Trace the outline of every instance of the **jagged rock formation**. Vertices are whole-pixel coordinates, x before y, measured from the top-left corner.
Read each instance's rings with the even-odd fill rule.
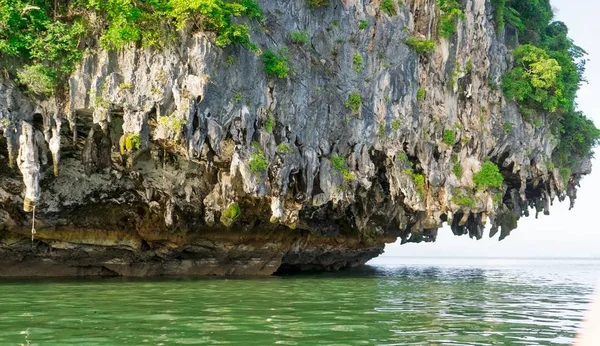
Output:
[[[490,4],[483,0],[464,0],[465,19],[459,22],[457,34],[449,39],[438,39],[435,51],[420,55],[404,43],[409,36],[436,38],[438,9],[434,0],[407,0],[392,18],[381,11],[379,1],[334,1],[325,8],[311,10],[303,0],[281,1],[259,1],[267,21],[253,31],[252,40],[261,49],[287,47],[292,73],[283,79],[266,76],[260,56],[241,47],[218,48],[210,33],[182,34],[174,45],[161,50],[133,47],[119,51],[90,50],[69,80],[69,94],[41,100],[22,93],[9,78],[3,77],[0,86],[0,215],[0,275],[131,275],[270,274],[278,270],[337,269],[359,265],[381,253],[385,244],[400,238],[405,242],[435,241],[437,230],[447,221],[455,234],[481,238],[487,218],[493,223],[492,236],[500,229],[502,239],[507,236],[530,207],[548,213],[552,199],[569,197],[574,201],[578,182],[592,169],[588,160],[566,180],[548,163],[556,143],[546,123],[536,127],[523,120],[515,103],[507,102],[497,85],[513,58],[494,28]],[[487,158],[499,165],[505,185],[498,189],[476,189],[472,178]],[[288,37],[291,30],[306,31],[310,39],[307,45],[294,44]],[[346,103],[351,94],[361,95],[356,113]],[[33,243],[30,238],[34,204],[36,233]],[[358,29],[360,19],[369,20],[368,28]],[[363,59],[358,69],[354,58],[358,53]],[[452,173],[457,164],[462,174]]]

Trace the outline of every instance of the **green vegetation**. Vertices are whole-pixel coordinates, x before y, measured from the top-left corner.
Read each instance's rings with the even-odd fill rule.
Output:
[[[394,3],[394,0],[382,0],[380,7],[382,11],[388,15],[389,16],[394,16],[397,14],[396,7]]]
[[[309,7],[314,9],[317,8],[325,6],[327,6],[329,2],[327,1],[329,0],[307,0],[307,5],[308,3]]]
[[[437,0],[437,3],[442,13],[439,20],[439,25],[438,29],[439,35],[443,37],[448,38],[455,34],[457,30],[457,22],[460,20],[464,20],[465,16],[461,8],[461,4],[459,0]]]
[[[261,58],[264,64],[265,70],[266,73],[271,76],[275,76],[279,78],[287,78],[290,69],[288,65],[287,49],[283,48],[277,53],[269,49],[265,52],[263,54]]]
[[[566,185],[568,182],[572,173],[571,169],[564,167],[560,168],[559,169],[559,173],[562,179],[564,184]]]
[[[289,33],[290,39],[294,44],[301,45],[307,45],[309,40],[308,35],[306,31],[293,31]]]
[[[423,197],[425,196],[425,179],[424,175],[420,174],[414,174],[413,176],[413,180],[415,184],[417,192]]]
[[[182,119],[179,118],[173,115],[169,116],[161,116],[158,118],[158,122],[162,125],[170,129],[176,133],[178,133],[182,131],[183,127],[187,122],[186,120]]]
[[[453,130],[446,129],[448,130],[444,130],[443,135],[443,143],[444,143],[449,146],[453,146],[456,140],[455,133]]]
[[[431,40],[425,39],[421,39],[414,37],[410,37],[405,40],[405,44],[406,44],[418,53],[421,54],[430,52],[434,50],[435,48],[435,43]]]
[[[503,128],[506,134],[510,133],[512,130],[512,124],[508,122],[507,122],[503,124]]]
[[[363,30],[367,28],[369,24],[369,21],[365,19],[363,19],[359,21],[359,30]]]
[[[360,111],[362,104],[362,99],[359,93],[350,93],[346,102],[344,103],[345,107],[351,110],[353,114],[358,115]]]
[[[495,18],[499,31],[506,25],[510,26],[518,32],[518,39],[524,44],[514,49],[515,67],[502,78],[502,86],[507,97],[515,99],[519,104],[523,118],[528,121],[542,120],[543,115],[545,123],[549,123],[553,133],[559,141],[552,158],[557,167],[572,169],[581,159],[592,155],[592,150],[600,139],[600,132],[592,122],[582,113],[576,110],[575,97],[580,84],[585,81],[584,77],[586,52],[568,37],[568,29],[564,23],[553,20],[553,13],[549,0],[493,0]]]
[[[401,125],[401,124],[400,120],[396,119],[391,122],[391,125],[392,129],[396,131],[400,129]]]
[[[505,95],[509,98],[514,98],[524,107],[555,112],[560,105],[563,109],[570,106],[564,102],[573,102],[563,98],[563,85],[558,78],[561,71],[561,67],[555,59],[551,58],[545,50],[529,44],[519,46],[514,50],[515,62],[516,67],[503,76],[502,84]]]
[[[412,180],[415,185],[415,188],[417,192],[423,198],[425,195],[426,190],[425,187],[425,179],[424,175],[414,173],[413,169],[411,168],[407,168],[403,170],[403,173],[409,176]]]
[[[498,188],[502,186],[503,182],[503,177],[500,172],[498,166],[487,159],[484,163],[481,170],[473,175],[473,180],[478,190],[484,190],[488,188]]]
[[[86,35],[101,32],[100,43],[106,49],[118,49],[132,42],[139,42],[144,46],[162,47],[172,40],[175,28],[181,29],[189,24],[196,30],[212,31],[216,34],[215,44],[222,47],[232,44],[239,44],[251,49],[256,48],[249,40],[249,29],[247,25],[233,20],[233,17],[262,18],[262,13],[255,0],[237,0],[233,1],[215,0],[154,0],[150,1],[132,0],[80,0],[69,2],[56,0],[52,2],[43,0],[8,0],[0,3],[0,17],[2,21],[0,28],[0,53],[5,62],[16,67],[18,83],[26,88],[28,92],[43,96],[50,96],[59,88],[64,89],[69,75],[83,56],[82,43]],[[87,25],[90,21],[101,25]]]
[[[380,138],[385,136],[385,126],[384,124],[380,124],[378,129],[377,136],[380,137]]]
[[[423,87],[419,87],[417,91],[417,100],[420,101],[424,100],[425,96],[426,93],[424,88]]]
[[[463,168],[460,162],[456,162],[453,166],[452,170],[453,174],[459,179],[462,179],[463,173]]]
[[[396,159],[401,162],[404,163],[408,161],[408,157],[406,153],[401,151],[396,154]]]
[[[275,120],[273,116],[269,115],[266,120],[264,124],[264,126],[265,130],[269,133],[272,133],[273,129],[275,125]]]
[[[230,227],[241,215],[241,211],[239,205],[236,203],[232,203],[229,207],[222,212],[220,219],[221,223],[227,227]]]
[[[355,53],[353,57],[353,63],[355,72],[359,73],[362,70],[363,66],[363,58],[359,53]]]
[[[268,161],[265,156],[260,146],[261,145],[254,141],[252,145],[255,151],[250,157],[249,166],[252,173],[257,174],[261,174],[267,170],[268,165]]]
[[[476,204],[472,197],[468,195],[461,189],[457,189],[453,191],[453,196],[451,200],[452,202],[453,203],[459,206],[463,206],[471,208],[475,207]]]
[[[333,169],[340,173],[344,179],[345,180],[352,180],[356,179],[356,175],[348,170],[346,163],[345,158],[339,155],[334,155],[331,160]]]
[[[279,143],[281,144],[277,145],[277,150],[282,153],[290,153],[292,150],[289,144],[285,143]]]
[[[140,134],[136,133],[125,133],[120,139],[119,145],[120,147],[120,151],[121,155],[123,155],[127,152],[129,152],[135,150],[139,150],[141,146],[141,139]]]

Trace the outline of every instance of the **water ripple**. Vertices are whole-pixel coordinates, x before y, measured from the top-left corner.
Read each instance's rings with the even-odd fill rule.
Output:
[[[433,262],[380,266],[343,274],[252,279],[86,280],[38,280],[0,281],[0,345],[270,345],[569,345],[572,341],[592,292],[599,262],[513,262],[481,263],[445,261],[442,265]]]

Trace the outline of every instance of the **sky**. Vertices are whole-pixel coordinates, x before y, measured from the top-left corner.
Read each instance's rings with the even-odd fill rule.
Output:
[[[453,235],[449,227],[440,228],[436,243],[408,244],[400,246],[399,242],[387,245],[383,260],[388,256],[425,257],[567,257],[600,257],[600,216],[600,195],[600,148],[598,148],[593,173],[582,180],[574,210],[569,211],[568,199],[561,204],[556,199],[550,216],[540,215],[536,221],[534,211],[530,217],[519,220],[519,227],[504,240],[499,243],[497,234],[492,240],[486,235],[480,242],[466,236],[458,237]],[[585,76],[589,83],[582,86],[579,92],[577,102],[580,109],[600,127],[600,21],[597,16],[600,11],[600,2],[588,0],[551,0],[556,19],[565,22],[569,29],[569,35],[577,44],[588,52],[588,60]]]

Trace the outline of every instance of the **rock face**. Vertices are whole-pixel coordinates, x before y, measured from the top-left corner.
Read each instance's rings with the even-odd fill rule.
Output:
[[[435,241],[437,230],[447,221],[455,234],[481,238],[486,220],[492,221],[492,236],[499,230],[504,239],[531,207],[546,213],[553,198],[574,198],[580,178],[592,170],[588,161],[566,181],[548,162],[556,143],[546,123],[535,127],[523,120],[515,104],[504,99],[498,85],[512,58],[502,36],[496,33],[488,0],[463,0],[464,19],[459,22],[456,36],[436,40],[438,9],[434,0],[405,0],[394,17],[381,11],[379,1],[335,0],[325,8],[309,9],[305,0],[259,1],[266,20],[253,25],[252,41],[264,51],[286,48],[291,71],[286,79],[266,76],[260,55],[240,47],[218,48],[210,33],[182,34],[173,45],[161,50],[131,47],[120,51],[90,50],[69,80],[69,94],[41,100],[23,94],[10,79],[3,79],[0,88],[0,214],[0,275],[263,275],[304,270],[333,270],[360,265],[381,253],[385,244],[401,238],[403,242]],[[476,189],[472,179],[488,158],[499,166],[505,180],[502,189]],[[404,43],[409,36],[435,39],[435,51],[420,55]],[[295,44],[289,38],[290,31],[306,31],[308,44]],[[367,28],[359,28],[360,19],[369,21]],[[358,96],[354,111],[349,99]]]

